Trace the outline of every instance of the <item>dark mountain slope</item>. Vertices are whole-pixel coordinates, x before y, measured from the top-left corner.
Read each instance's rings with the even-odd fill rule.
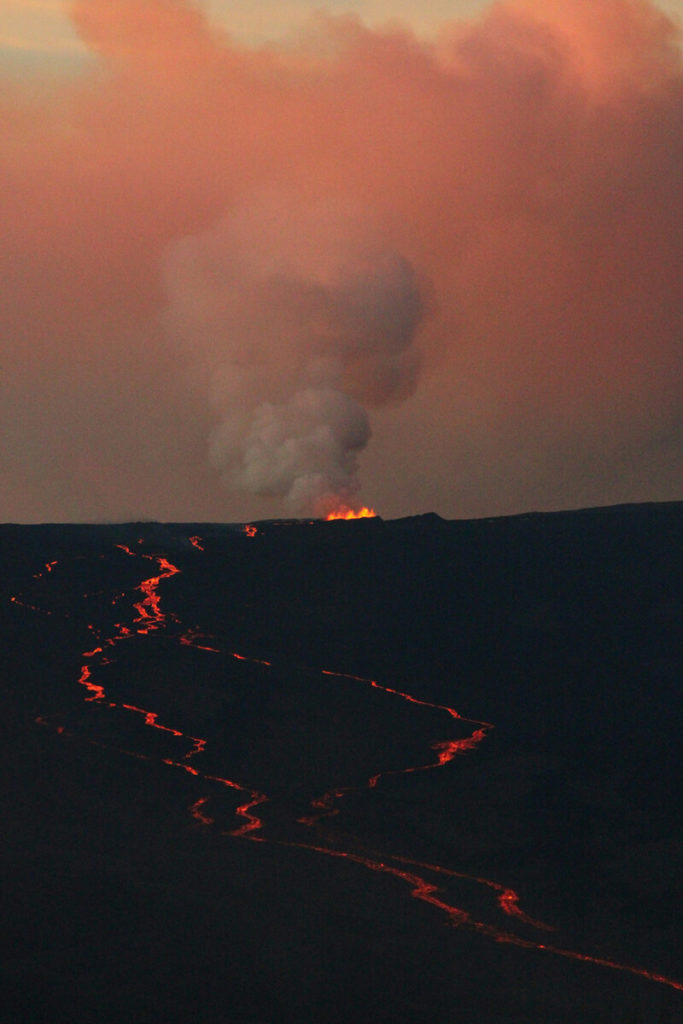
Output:
[[[682,981],[677,952],[681,950],[680,682],[683,675],[683,504],[672,503],[461,522],[423,516],[397,521],[259,523],[255,537],[223,524],[0,526],[3,687],[2,730],[5,1020],[34,1022],[279,1021],[517,1024],[681,1024],[682,992],[664,981],[499,940],[493,931]],[[415,898],[396,873],[401,857],[440,867],[444,898],[490,930],[451,926],[441,910]],[[443,870],[514,887],[526,912],[557,929],[546,933],[502,916],[489,887]],[[433,742],[466,739],[483,721],[495,727],[439,770],[406,771],[437,759]],[[269,799],[246,813],[238,810],[247,797],[211,779],[228,777]],[[313,826],[299,823],[324,791],[343,789]],[[362,677],[416,698],[411,702],[339,674]],[[415,700],[451,707],[476,724],[462,722]],[[252,820],[262,827],[243,836],[229,835]],[[142,712],[158,715],[151,729]]]

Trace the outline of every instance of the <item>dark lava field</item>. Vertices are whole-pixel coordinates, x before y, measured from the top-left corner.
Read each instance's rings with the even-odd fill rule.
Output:
[[[2,1020],[10,1024],[519,1024],[683,1024],[681,681],[683,677],[683,502],[458,522],[427,515],[392,521],[281,521],[250,524],[0,525],[0,624],[2,648]]]

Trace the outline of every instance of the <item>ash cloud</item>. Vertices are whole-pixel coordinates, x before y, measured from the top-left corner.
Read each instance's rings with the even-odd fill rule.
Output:
[[[402,400],[415,389],[418,361],[412,345],[424,306],[412,266],[400,254],[382,248],[367,226],[350,211],[331,211],[325,205],[308,209],[295,195],[271,193],[240,203],[235,212],[203,235],[185,238],[171,246],[165,257],[164,275],[169,301],[165,316],[166,329],[186,349],[194,367],[201,367],[218,421],[210,436],[210,459],[229,489],[285,500],[292,512],[324,514],[341,503],[350,504],[359,488],[357,456],[371,438],[368,408]]]
[[[74,0],[72,22],[97,61],[67,79],[0,81],[0,193],[3,205],[0,412],[1,519],[244,518],[325,507],[332,495],[352,500],[362,477],[362,501],[391,516],[429,508],[451,516],[679,497],[683,475],[680,268],[683,263],[683,80],[680,32],[647,0],[505,0],[473,20],[445,23],[435,39],[418,39],[407,26],[371,30],[351,16],[316,18],[292,45],[251,49],[214,30],[192,4],[173,0]]]

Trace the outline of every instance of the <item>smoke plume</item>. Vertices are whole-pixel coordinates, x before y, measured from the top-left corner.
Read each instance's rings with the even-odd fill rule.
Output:
[[[238,43],[212,26],[189,0],[72,0],[72,23],[92,56],[71,74],[0,78],[0,201],[2,208],[0,299],[0,519],[236,519],[324,510],[334,501],[363,501],[388,516],[430,509],[452,516],[679,497],[683,465],[680,269],[683,264],[683,80],[680,29],[649,0],[500,0],[476,18],[445,23],[436,37],[418,37],[407,24],[370,29],[354,16],[315,16],[297,39],[258,48]]]
[[[354,223],[353,212],[303,207],[295,195],[270,193],[241,203],[232,214],[204,234],[183,239],[170,247],[165,260],[165,280],[169,297],[166,327],[188,350],[195,365],[202,364],[218,421],[210,435],[210,457],[229,489],[285,499],[293,511],[325,513],[352,500],[359,487],[357,456],[371,438],[367,408],[404,398],[415,388],[418,361],[411,346],[423,306],[413,269],[402,255],[382,247],[363,222]]]

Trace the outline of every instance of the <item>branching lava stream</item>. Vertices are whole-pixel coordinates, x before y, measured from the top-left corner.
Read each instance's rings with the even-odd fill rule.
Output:
[[[368,796],[388,779],[443,769],[458,757],[473,755],[493,727],[489,722],[465,719],[451,706],[435,704],[372,679],[336,672],[330,668],[316,669],[331,683],[380,691],[388,699],[414,706],[417,718],[423,708],[443,716],[445,736],[429,744],[432,753],[419,763],[387,766],[359,783],[335,787],[312,799],[306,813],[290,821],[287,835],[279,835],[262,818],[264,806],[275,801],[246,780],[227,778],[202,767],[208,748],[207,738],[186,733],[154,709],[116,697],[116,683],[108,683],[115,649],[135,639],[161,635],[183,646],[226,655],[239,662],[252,663],[260,673],[272,670],[271,661],[236,651],[223,651],[214,639],[206,636],[195,626],[186,627],[175,614],[162,609],[163,583],[182,571],[164,555],[144,553],[123,545],[116,545],[129,558],[155,566],[132,591],[118,594],[111,604],[125,610],[109,635],[95,622],[88,627],[95,643],[82,653],[80,673],[75,680],[87,705],[131,716],[159,736],[160,743],[172,745],[171,753],[124,748],[64,725],[56,716],[38,717],[37,723],[56,729],[62,736],[119,750],[122,754],[160,763],[194,777],[202,791],[188,808],[193,827],[218,830],[224,835],[237,839],[298,849],[329,858],[345,860],[371,872],[384,874],[407,886],[412,897],[432,907],[448,925],[469,929],[493,941],[631,974],[682,992],[683,983],[649,970],[540,941],[533,933],[554,931],[550,925],[532,918],[520,908],[518,893],[499,881],[459,872],[446,865],[418,861],[389,852],[379,855],[361,849],[359,842],[329,831],[327,820],[339,814],[339,802],[352,793],[365,792]],[[477,919],[472,912],[450,901],[445,888],[456,880],[493,896],[494,905],[508,924],[504,928]],[[236,799],[232,821],[222,824],[213,805],[218,791],[233,793]],[[61,564],[53,560],[33,577],[46,587],[58,587]],[[16,596],[11,600],[28,611],[51,614],[33,601]],[[205,557],[201,536],[187,538],[197,558]],[[448,735],[455,726],[471,730],[465,736]],[[301,829],[302,839],[291,839],[292,830]],[[245,536],[252,537],[256,530],[247,529]],[[519,925],[521,934],[509,929]]]

